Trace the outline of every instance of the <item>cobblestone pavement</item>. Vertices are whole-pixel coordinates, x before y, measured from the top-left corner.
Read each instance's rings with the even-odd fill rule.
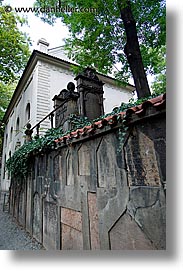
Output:
[[[44,249],[41,244],[40,244],[29,235],[22,227],[18,226],[16,222],[8,212],[3,212],[3,207],[1,203],[0,205],[0,250],[44,250]]]

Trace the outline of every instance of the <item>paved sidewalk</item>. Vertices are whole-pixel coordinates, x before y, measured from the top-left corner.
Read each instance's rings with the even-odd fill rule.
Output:
[[[43,250],[44,248],[27,233],[24,229],[19,226],[18,226],[16,222],[8,212],[3,212],[3,206],[1,202],[0,207],[0,250]]]

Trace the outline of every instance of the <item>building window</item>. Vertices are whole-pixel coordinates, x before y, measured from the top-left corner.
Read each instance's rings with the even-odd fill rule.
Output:
[[[18,134],[20,130],[20,120],[18,116],[16,124],[16,134]]]
[[[29,121],[30,119],[30,103],[28,103],[26,107],[26,121]]]
[[[10,134],[10,143],[12,141],[13,131],[13,127],[11,127]]]
[[[6,173],[6,154],[4,157],[4,164],[3,175],[3,179],[5,179]]]

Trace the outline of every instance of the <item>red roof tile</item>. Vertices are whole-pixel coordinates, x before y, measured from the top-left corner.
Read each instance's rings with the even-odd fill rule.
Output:
[[[105,126],[103,122],[103,120],[99,120],[101,121],[94,122],[94,125],[97,126],[95,127],[100,129],[103,128]]]
[[[90,125],[84,126],[84,127],[72,132],[71,133],[60,138],[54,141],[58,144],[65,143],[73,138],[79,138],[80,136],[91,135],[98,129],[102,129],[104,126],[109,125],[112,127],[116,125],[118,123],[119,119],[123,120],[125,116],[129,118],[133,115],[140,116],[140,117],[144,115],[148,107],[152,107],[159,110],[164,108],[166,103],[166,94],[164,94],[157,97],[148,100],[137,106],[132,107],[130,108],[125,112],[119,112],[118,114],[110,115]]]

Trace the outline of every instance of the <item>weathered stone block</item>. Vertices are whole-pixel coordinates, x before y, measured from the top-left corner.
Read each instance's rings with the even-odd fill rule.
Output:
[[[58,226],[59,222],[58,217],[58,207],[56,204],[50,203],[45,201],[43,205],[43,244],[46,249],[51,250],[55,250],[59,248],[59,237]]]
[[[25,226],[25,217],[26,213],[25,210],[26,212],[25,205],[26,205],[25,196],[26,194],[24,188],[20,191],[19,198],[19,213],[18,215],[19,219],[19,223],[23,226]]]
[[[98,186],[101,187],[112,187],[116,186],[116,174],[115,172],[117,168],[116,159],[115,145],[116,143],[115,136],[109,135],[104,137],[103,137],[97,151],[97,158],[98,178]]]
[[[91,164],[90,157],[91,153],[91,149],[85,144],[84,144],[79,148],[78,153],[78,163],[79,171],[79,175],[90,176]]]
[[[127,206],[128,210],[132,216],[135,215],[137,208],[141,208],[150,207],[155,204],[158,199],[159,199],[161,187],[157,187],[141,186],[140,186],[138,187],[130,187],[130,198],[129,202]]]
[[[72,249],[77,250],[82,250],[83,248],[82,226],[82,216],[81,212],[80,212],[66,208],[61,207],[61,239],[62,249],[64,250],[68,250]]]
[[[75,79],[76,81],[77,79],[77,88],[78,92],[80,95],[78,102],[79,110],[79,114],[84,117],[88,117],[89,120],[92,120],[99,117],[99,116],[104,114],[103,99],[103,83],[98,78],[96,74],[96,71],[90,68],[86,68],[83,73],[78,75]]]
[[[102,114],[101,111],[101,104],[99,103],[100,101],[100,96],[97,94],[91,93],[87,93],[85,97],[85,110],[86,114],[85,112],[86,117],[87,117],[91,120],[92,120],[98,117]]]
[[[42,235],[41,229],[42,223],[41,225],[42,218],[41,220],[42,211],[40,207],[41,207],[40,202],[40,198],[38,193],[35,193],[33,197],[33,234],[34,238],[38,240],[40,243],[42,238],[41,234]]]
[[[137,129],[136,130],[134,129],[132,137],[129,138],[126,148],[126,152],[127,166],[129,173],[128,172],[128,177],[129,185],[138,185],[159,186],[160,184],[160,178],[155,149],[153,140],[151,139],[146,135],[142,132]]]
[[[91,248],[93,250],[100,249],[99,234],[99,221],[98,216],[97,201],[96,194],[94,193],[90,193],[89,191],[88,196],[88,204],[89,216],[90,230]]]
[[[62,224],[62,250],[83,250],[83,241],[82,232],[75,229],[65,224]]]
[[[111,250],[154,250],[154,248],[152,244],[149,239],[148,239],[144,233],[137,224],[128,214],[124,214],[116,223],[110,231],[109,234]]]
[[[62,156],[59,154],[57,154],[53,159],[53,177],[54,181],[58,181],[62,179]]]
[[[69,226],[75,228],[77,230],[82,231],[82,216],[81,212],[62,207],[61,210],[61,222],[68,225]]]
[[[110,230],[122,214],[125,212],[127,205],[129,197],[129,188],[127,185],[126,173],[124,170],[120,172],[122,173],[117,174],[118,179],[122,179],[121,180],[117,182],[117,187],[115,188],[98,188],[97,191],[97,200],[99,220],[99,227],[100,243],[101,249],[107,250],[110,248],[109,243],[109,232]]]
[[[155,246],[156,249],[166,249],[166,207],[165,196],[162,186],[161,188],[155,187],[135,187],[131,188],[130,195],[130,200],[127,207],[128,213],[132,216]]]
[[[157,201],[156,204],[151,207],[143,208],[138,208],[135,216],[135,220],[141,225],[142,229],[153,243],[156,248],[157,249],[162,250],[166,249],[166,210],[165,205],[161,205],[161,201]]]
[[[27,185],[26,202],[26,230],[32,234],[32,206],[32,179],[30,178],[29,177],[27,181]]]
[[[63,130],[65,131],[70,130],[71,126],[69,122],[67,120],[68,116],[71,114],[78,114],[78,111],[77,100],[79,96],[80,95],[73,90],[75,90],[75,86],[74,83],[70,82],[69,82],[67,86],[67,90],[65,89],[62,90],[59,95],[58,95],[53,98],[54,104],[54,108],[56,108],[55,120],[55,124],[56,128],[63,126]],[[69,123],[65,124],[66,121]]]
[[[72,150],[70,150],[69,152],[68,150],[67,159],[66,157],[67,165],[67,179],[66,184],[69,185],[74,185],[74,171],[73,167],[74,163],[73,164],[74,160],[72,154]]]
[[[166,181],[166,143],[165,139],[159,139],[154,141],[155,147],[157,158],[159,168],[160,172],[161,179],[162,181]]]

